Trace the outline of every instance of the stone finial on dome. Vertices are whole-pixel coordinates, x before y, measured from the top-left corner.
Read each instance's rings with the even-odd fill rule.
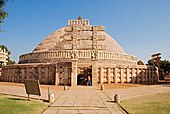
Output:
[[[89,26],[90,24],[89,20],[85,19],[84,18],[83,20],[81,16],[78,16],[78,19],[74,20],[68,20],[68,25],[81,26]]]
[[[79,14],[78,19],[78,20],[82,20],[82,18]]]

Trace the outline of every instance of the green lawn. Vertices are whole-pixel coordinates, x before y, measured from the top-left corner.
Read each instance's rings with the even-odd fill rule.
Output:
[[[20,98],[9,96],[4,95],[0,95],[0,114],[39,114],[43,112],[47,107],[48,106],[47,103],[43,103],[42,101],[38,101],[34,100],[29,101],[26,99]]]
[[[170,92],[166,93],[157,94],[146,96],[135,98],[134,98],[130,100],[123,101],[120,105],[131,114],[170,114]]]

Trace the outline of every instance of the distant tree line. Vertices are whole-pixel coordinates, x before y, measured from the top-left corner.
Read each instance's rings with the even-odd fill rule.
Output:
[[[164,70],[162,71],[166,74],[169,74],[170,72],[170,61],[166,59],[164,60],[160,60],[160,64],[159,62],[160,66],[160,68]],[[153,64],[152,60],[148,60],[148,65],[153,65]],[[157,65],[156,64],[156,66],[157,66]]]

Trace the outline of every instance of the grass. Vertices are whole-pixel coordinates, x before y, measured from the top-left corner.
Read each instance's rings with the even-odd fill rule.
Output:
[[[0,114],[39,114],[43,112],[47,107],[48,106],[47,103],[43,103],[42,101],[38,101],[34,100],[29,101],[26,99],[19,98],[5,95],[0,95]]]
[[[124,101],[120,104],[125,110],[131,114],[170,114],[170,92],[168,92],[166,93],[157,94],[146,96],[141,97],[130,99],[132,100],[128,100]]]

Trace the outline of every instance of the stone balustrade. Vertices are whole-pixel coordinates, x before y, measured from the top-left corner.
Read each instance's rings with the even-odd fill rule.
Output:
[[[158,72],[156,68],[152,66],[140,65],[139,65],[135,67],[133,66],[127,66],[129,67],[123,66],[106,67],[101,67],[101,65],[98,69],[98,82],[101,84],[106,83],[110,84],[108,83],[116,83],[114,84],[121,83],[140,83],[157,82],[158,80]]]
[[[90,24],[89,20],[68,20],[68,25],[90,25]]]
[[[50,52],[46,52],[32,53],[21,55],[19,59],[20,63],[24,63],[24,61],[35,60],[36,63],[36,60],[41,61],[44,59],[56,58],[60,58],[62,59],[64,58],[71,59],[71,56],[72,50],[66,50],[64,51],[60,51]],[[98,58],[96,59],[108,59],[119,60],[123,60],[136,62],[139,60],[135,57],[127,54],[121,53],[108,52],[98,51]],[[91,58],[91,55],[92,51],[77,51],[78,53],[78,58]]]
[[[83,69],[87,69],[87,65],[81,68],[76,68],[72,67],[75,66],[73,61],[72,66],[62,67],[58,65],[60,64],[37,63],[27,64],[22,64],[8,65],[3,67],[2,70],[2,74],[0,80],[2,81],[22,83],[24,82],[24,79],[34,79],[39,80],[41,84],[46,84],[59,85],[65,83],[61,81],[64,81],[71,82],[71,80],[74,80],[73,84],[75,83],[76,85],[77,81],[76,75],[74,76],[69,76],[73,78],[74,79],[65,78],[68,80],[61,80],[63,76],[68,76],[68,74],[72,74],[70,68],[75,69],[78,69],[78,72],[75,70],[76,74],[83,73]],[[110,66],[99,65],[97,69],[96,67],[97,73],[98,74],[92,76],[92,80],[96,82],[101,84],[105,83],[109,84],[110,83],[116,83],[114,84],[121,83],[148,83],[157,82],[158,80],[158,72],[156,68],[152,66],[140,65],[131,66],[121,65],[115,65],[117,64]],[[95,66],[93,67],[92,65],[92,73]]]
[[[41,84],[50,84],[54,85],[55,84],[56,68],[56,64],[43,64],[37,63],[39,64],[33,63],[35,64],[18,64],[5,66],[2,68],[2,72],[1,81],[13,82],[22,83],[24,82],[24,79],[32,79],[39,80]]]

